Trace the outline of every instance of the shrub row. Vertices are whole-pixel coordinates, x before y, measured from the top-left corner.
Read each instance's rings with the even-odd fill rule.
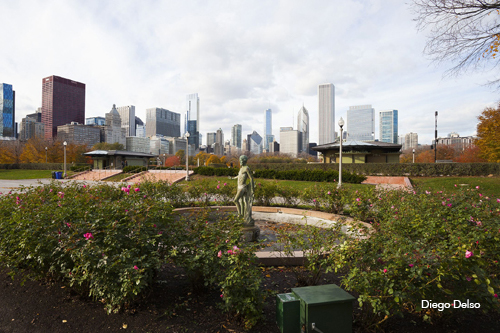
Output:
[[[63,163],[20,163],[16,164],[0,164],[0,169],[19,169],[38,170],[62,170],[63,168]]]
[[[364,164],[342,164],[343,170],[353,173],[365,175],[402,176],[476,176],[500,175],[500,163],[394,163],[390,164],[382,163],[368,163]],[[278,163],[257,164],[251,164],[251,168],[254,170],[270,169],[279,171],[284,170],[302,170],[300,169],[314,170],[318,169],[323,170],[338,170],[339,164],[326,164],[322,163],[308,164]]]
[[[193,169],[196,174],[207,176],[229,176],[234,177],[238,175],[239,169],[240,168],[218,168],[203,166],[198,167]]]

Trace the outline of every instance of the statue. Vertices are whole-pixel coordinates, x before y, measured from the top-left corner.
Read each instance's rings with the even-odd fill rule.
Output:
[[[244,221],[243,228],[244,239],[248,241],[255,241],[260,233],[259,227],[255,227],[255,223],[252,217],[252,207],[254,196],[255,182],[251,171],[247,164],[248,157],[243,154],[240,158],[240,165],[241,165],[238,176],[232,179],[238,178],[238,183],[237,192],[234,200],[237,210],[238,216],[242,217]],[[247,178],[249,181],[247,184]]]

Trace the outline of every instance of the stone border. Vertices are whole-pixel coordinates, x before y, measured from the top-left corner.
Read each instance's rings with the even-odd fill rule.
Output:
[[[317,211],[279,207],[253,206],[252,211],[258,219],[266,219],[278,223],[309,224],[321,227],[322,225],[340,222],[345,224],[341,230],[348,233],[347,226],[356,221],[354,219],[340,215]],[[280,251],[258,251],[256,254],[259,264],[266,266],[286,266],[303,265],[305,260],[304,256],[302,251],[295,251],[292,257],[284,256]],[[174,212],[181,213],[185,213],[204,210],[207,207],[184,207],[175,209]],[[225,212],[236,212],[236,206],[209,206],[213,209],[218,209]],[[359,222],[368,228],[369,233],[373,232],[373,228],[370,224],[363,222]],[[364,240],[370,235],[359,237]]]

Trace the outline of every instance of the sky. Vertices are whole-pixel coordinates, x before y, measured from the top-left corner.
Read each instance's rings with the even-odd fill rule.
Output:
[[[442,76],[454,64],[447,62],[437,64],[423,53],[428,31],[418,31],[410,5],[400,0],[256,0],[174,1],[144,0],[138,1],[0,0],[2,41],[0,52],[0,83],[12,84],[16,94],[16,121],[20,124],[21,119],[41,106],[42,77],[56,75],[86,84],[86,117],[101,116],[110,111],[114,103],[118,106],[135,105],[137,116],[145,121],[146,108],[159,107],[179,113],[184,120],[187,94],[198,93],[200,100],[200,131],[206,144],[206,133],[222,128],[226,140],[230,138],[232,125],[242,123],[243,137],[255,130],[262,135],[266,109],[271,108],[273,113],[273,133],[279,142],[279,127],[297,126],[297,113],[304,104],[310,115],[310,142],[318,141],[318,84],[329,83],[335,84],[335,129],[340,116],[345,119],[348,106],[371,104],[375,109],[376,137],[379,138],[379,111],[396,109],[399,113],[399,136],[413,131],[419,134],[419,143],[429,144],[434,136],[434,112],[438,111],[438,136],[444,136],[453,131],[465,136],[475,134],[478,117],[485,107],[495,106],[500,99],[497,91],[485,84],[493,75],[487,72],[470,72],[457,77]]]

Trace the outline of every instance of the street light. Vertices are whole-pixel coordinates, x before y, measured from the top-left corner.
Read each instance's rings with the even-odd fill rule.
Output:
[[[339,180],[337,188],[340,188],[342,185],[342,147],[343,135],[343,131],[344,121],[342,116],[338,122],[339,127],[340,125],[340,139],[339,158]]]
[[[64,150],[64,172],[63,176],[65,179],[67,175],[66,170],[66,150],[67,142],[65,141],[63,142]]]
[[[437,121],[438,111],[435,111],[435,140],[434,144],[435,156],[435,164],[437,161]]]
[[[46,155],[46,164],[47,162],[47,155],[48,147],[45,147]]]
[[[413,149],[413,163],[415,163],[415,149]]]
[[[189,181],[189,170],[188,166],[189,152],[188,150],[189,146],[189,142],[188,140],[190,135],[189,132],[186,132],[185,136],[186,138],[186,150],[185,154],[186,160],[186,176],[185,180],[188,181]]]

